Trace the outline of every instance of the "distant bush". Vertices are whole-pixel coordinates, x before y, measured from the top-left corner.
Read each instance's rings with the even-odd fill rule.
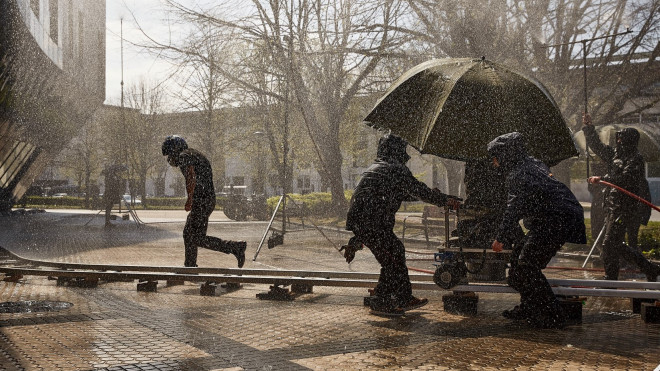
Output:
[[[186,198],[184,197],[156,197],[152,198],[148,198],[142,201],[147,204],[147,208],[155,207],[153,208],[161,208],[165,209],[168,208],[177,209],[181,209],[185,206]]]
[[[653,234],[648,231],[644,231],[639,235],[638,243],[645,256],[652,259],[660,259],[660,241],[653,236]]]
[[[54,198],[55,197],[33,196],[27,196],[19,201],[16,206],[21,206],[37,208],[84,208],[85,199],[80,197],[75,197],[69,196]],[[94,207],[94,200],[90,199],[91,206]]]
[[[315,193],[299,194],[288,194],[294,201],[296,205],[304,207],[303,208],[305,216],[324,217],[333,216],[332,199],[331,193],[325,192],[313,192]],[[267,201],[269,212],[272,213],[278,203],[281,196],[272,196]],[[293,205],[289,205],[289,212],[293,215],[297,215],[300,213],[300,209]],[[353,191],[349,190],[344,192],[347,201],[350,201]]]

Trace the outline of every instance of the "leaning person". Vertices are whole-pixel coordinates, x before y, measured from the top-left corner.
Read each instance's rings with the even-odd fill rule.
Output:
[[[498,136],[486,146],[494,167],[499,168],[506,177],[507,203],[495,240],[492,244],[493,251],[501,252],[504,245],[513,242],[521,219],[528,231],[521,248],[515,250],[508,278],[509,285],[520,293],[521,303],[511,310],[504,311],[503,316],[510,319],[527,321],[531,326],[539,328],[562,328],[565,324],[558,302],[547,280],[542,271],[565,242],[584,244],[586,240],[583,209],[569,188],[554,177],[547,166],[535,158],[528,155],[521,135],[518,131]]]
[[[620,265],[619,259],[622,258],[628,262],[637,265],[645,275],[649,282],[655,282],[660,272],[660,266],[651,262],[643,256],[641,252],[625,243],[625,233],[630,230],[629,239],[636,244],[639,224],[647,222],[650,215],[650,211],[643,217],[639,216],[640,202],[616,189],[608,188],[605,195],[605,204],[606,214],[602,256],[605,270],[605,280],[618,280]],[[639,132],[633,128],[626,128],[616,132],[616,147],[613,148],[601,142],[588,114],[583,117],[583,130],[587,144],[601,160],[607,164],[607,174],[603,176],[593,176],[588,179],[589,184],[598,184],[601,180],[609,182],[638,195],[646,193],[648,184],[645,177],[645,163],[637,148],[640,136]]]
[[[216,237],[206,236],[209,218],[215,207],[216,202],[211,165],[206,157],[198,151],[189,147],[184,139],[177,135],[167,136],[162,145],[162,154],[167,157],[168,163],[174,167],[179,167],[185,179],[187,195],[185,210],[189,212],[183,232],[185,251],[185,258],[184,267],[197,267],[198,246],[212,250],[235,255],[239,269],[243,267],[245,260],[246,241],[226,241]]]
[[[366,170],[354,191],[347,217],[346,229],[353,232],[354,236],[347,246],[342,247],[345,251],[345,259],[350,263],[353,259],[356,251],[364,245],[369,248],[381,266],[380,276],[370,303],[371,312],[378,315],[401,316],[406,311],[420,308],[428,303],[428,299],[414,297],[406,263],[404,246],[393,231],[395,224],[395,214],[401,206],[402,201],[412,201],[421,200],[439,206],[449,205],[455,208],[459,203],[458,199],[444,194],[437,189],[431,189],[413,176],[406,163],[410,158],[406,152],[407,142],[398,136],[389,134],[383,137],[379,142],[376,161]]]

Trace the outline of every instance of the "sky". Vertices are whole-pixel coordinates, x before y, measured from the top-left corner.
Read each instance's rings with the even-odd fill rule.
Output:
[[[122,48],[121,36],[123,28],[123,69],[124,91],[133,84],[138,84],[141,79],[150,82],[155,82],[164,78],[169,67],[166,63],[160,61],[153,55],[132,45],[130,41],[137,42],[145,38],[138,29],[134,17],[142,27],[155,34],[167,26],[166,15],[162,10],[161,0],[106,0],[106,104],[115,105],[120,105],[121,99],[122,63],[121,64]],[[196,0],[181,0],[182,3],[193,4]]]

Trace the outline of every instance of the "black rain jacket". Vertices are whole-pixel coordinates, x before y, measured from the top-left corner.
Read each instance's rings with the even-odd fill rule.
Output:
[[[447,196],[430,188],[425,184],[415,178],[405,164],[409,158],[406,152],[407,142],[396,135],[389,135],[382,138],[379,143],[377,159],[364,173],[354,191],[347,216],[346,229],[352,231],[356,234],[372,230],[392,230],[395,224],[395,215],[403,201],[411,201],[420,200],[440,206],[445,205],[447,201]]]
[[[507,200],[507,206],[498,229],[496,240],[505,243],[514,243],[515,232],[521,219],[528,230],[548,237],[549,242],[562,244],[568,242],[583,244],[586,240],[583,208],[568,187],[553,176],[545,164],[527,154],[521,133],[514,132],[499,136],[488,144],[488,151],[491,156],[498,159],[501,169],[506,176]]]
[[[648,200],[651,196],[648,187],[648,183],[645,177],[645,163],[637,148],[639,137],[639,132],[633,128],[626,128],[617,133],[621,138],[621,143],[614,148],[601,142],[593,125],[584,125],[583,129],[588,147],[608,165],[607,174],[601,177],[602,180],[609,182],[627,190]],[[640,223],[647,224],[651,213],[650,207],[611,187],[606,187],[605,206],[609,212],[613,213],[615,218],[621,216],[629,220],[633,218],[640,218]]]
[[[201,203],[211,203],[215,204],[216,199],[213,182],[213,177],[211,165],[207,158],[200,152],[191,148],[189,148],[182,151],[177,158],[177,164],[185,178],[188,166],[193,166],[195,174],[195,186],[192,200],[194,205]]]

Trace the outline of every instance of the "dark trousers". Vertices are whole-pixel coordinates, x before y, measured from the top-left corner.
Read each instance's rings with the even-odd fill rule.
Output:
[[[514,247],[512,260],[508,280],[509,285],[521,294],[521,309],[533,315],[539,314],[554,315],[559,311],[557,300],[545,276],[542,271],[561,247],[562,243],[552,241],[551,237],[543,233],[537,233],[530,231],[527,235],[524,243]]]
[[[621,258],[630,263],[636,264],[642,272],[647,273],[652,272],[654,268],[653,264],[649,261],[635,248],[628,246],[625,242],[624,238],[630,223],[625,223],[626,217],[612,213],[608,213],[606,220],[606,226],[602,257],[604,264],[606,278],[610,280],[617,280],[619,275],[620,263]]]
[[[362,234],[357,236],[371,251],[381,267],[378,283],[375,289],[375,304],[396,307],[406,305],[412,298],[412,289],[407,267],[404,246],[392,230],[377,230]]]
[[[189,212],[183,232],[183,236],[185,248],[185,260],[184,265],[187,267],[195,267],[198,253],[198,247],[201,247],[228,254],[233,252],[230,241],[226,241],[219,238],[206,235],[208,227],[208,220],[215,207],[215,202],[200,202],[194,201],[190,212]]]

